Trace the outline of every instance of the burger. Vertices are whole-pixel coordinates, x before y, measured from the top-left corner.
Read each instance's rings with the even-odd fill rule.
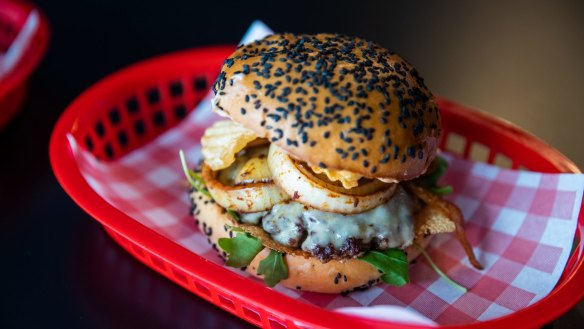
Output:
[[[401,286],[409,282],[408,266],[422,251],[434,234],[454,232],[473,264],[480,268],[464,235],[461,211],[440,196],[450,188],[436,184],[447,163],[436,156],[441,131],[440,114],[435,100],[417,71],[403,58],[370,41],[336,34],[297,35],[287,33],[273,35],[238,48],[224,63],[213,87],[215,95],[212,101],[214,112],[225,118],[206,129],[201,140],[203,160],[199,169],[189,170],[182,159],[185,172],[193,188],[190,193],[195,222],[229,266],[241,268],[263,279],[270,287],[279,284],[294,289],[327,293],[344,293],[369,287],[379,282]]]

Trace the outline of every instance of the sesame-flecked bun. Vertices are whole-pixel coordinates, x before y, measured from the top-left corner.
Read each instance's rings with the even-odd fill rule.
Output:
[[[333,34],[300,35],[288,34],[275,34],[237,49],[225,62],[213,89],[216,94],[214,101],[216,112],[230,117],[288,152],[292,157],[323,168],[350,171],[367,177],[402,181],[414,178],[424,173],[435,155],[441,129],[439,111],[432,95],[415,69],[404,59],[374,43],[362,39]]]
[[[380,273],[373,265],[357,259],[339,260],[332,260],[324,264],[315,257],[307,257],[286,253],[284,258],[289,274],[288,279],[279,282],[280,285],[293,289],[326,293],[342,293],[367,288],[379,282]],[[228,255],[219,248],[217,242],[220,238],[231,238],[237,233],[232,230],[233,220],[227,212],[210,198],[194,191],[190,196],[194,206],[193,213],[197,227],[207,236],[208,241],[219,254],[224,258]],[[269,254],[269,248],[264,248],[252,261],[246,269],[249,273],[260,278],[257,274],[258,263]],[[418,248],[412,247],[405,249],[410,262],[421,254]],[[433,235],[429,235],[424,238],[416,238],[417,243],[424,249],[430,241]]]

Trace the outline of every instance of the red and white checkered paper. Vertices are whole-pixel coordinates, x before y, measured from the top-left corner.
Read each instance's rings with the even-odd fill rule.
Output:
[[[433,271],[421,256],[410,270],[412,284],[399,288],[383,285],[375,286],[366,291],[352,293],[346,296],[301,292],[280,287],[275,289],[293,298],[327,309],[358,306],[397,305],[416,311],[439,324],[462,324],[499,317],[528,306],[548,294],[557,282],[565,266],[571,249],[582,198],[584,175],[564,174],[544,174],[531,172],[507,170],[484,164],[471,162],[446,155],[452,163],[442,182],[452,185],[455,191],[449,198],[461,208],[467,221],[466,228],[467,235],[480,261],[486,268],[482,271],[473,269],[456,239],[450,233],[436,236],[427,250],[437,265],[453,279],[469,289],[468,293],[462,293],[450,286]],[[185,150],[189,163],[195,165],[200,159],[199,138],[206,127],[218,117],[210,111],[210,102],[206,100],[180,124],[147,145],[113,162],[99,162],[70,138],[81,171],[92,188],[107,201],[136,220],[182,246],[218,264],[222,262],[205,237],[196,227],[189,213],[189,202],[178,154],[180,149]],[[238,270],[233,270],[244,275],[248,275]]]

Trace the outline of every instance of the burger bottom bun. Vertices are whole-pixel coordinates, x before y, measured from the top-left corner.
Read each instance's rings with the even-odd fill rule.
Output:
[[[339,260],[332,260],[326,263],[322,263],[315,257],[306,258],[300,255],[284,254],[284,260],[288,269],[289,275],[288,279],[279,282],[280,285],[293,289],[325,293],[344,293],[354,290],[361,290],[369,287],[379,282],[381,274],[375,267],[368,263],[357,259]],[[211,199],[195,191],[191,195],[194,207],[193,213],[196,223],[201,231],[205,234],[215,250],[225,259],[228,255],[218,247],[217,239],[233,237],[238,232],[233,232],[230,225],[233,221],[229,214],[220,206]],[[251,262],[246,271],[259,278],[263,278],[257,275],[257,269],[261,260],[268,256],[270,249],[264,248]],[[417,248],[411,246],[405,250],[408,256],[409,263],[421,253]],[[425,238],[418,238],[414,240],[424,249],[431,240],[431,235]]]

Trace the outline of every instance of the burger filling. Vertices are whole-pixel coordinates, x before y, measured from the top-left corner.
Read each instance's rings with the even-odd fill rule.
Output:
[[[211,175],[217,182],[211,192],[216,195],[220,194],[216,185],[223,186],[225,191],[253,186],[259,191],[256,196],[261,194],[262,201],[250,195],[240,194],[232,198],[217,198],[217,202],[225,208],[231,209],[239,213],[239,220],[243,223],[256,225],[262,228],[276,242],[284,246],[303,250],[325,262],[335,259],[359,257],[369,250],[386,250],[390,248],[404,249],[412,244],[414,239],[413,216],[420,204],[403,189],[398,186],[393,193],[382,198],[371,199],[369,195],[379,194],[378,190],[385,185],[387,190],[392,184],[377,182],[374,188],[369,188],[360,194],[365,195],[361,199],[358,192],[365,185],[372,185],[370,181],[343,171],[316,171],[308,166],[296,162],[293,168],[305,168],[291,174],[299,174],[295,180],[286,182],[294,187],[304,172],[310,184],[309,191],[303,190],[301,194],[306,195],[322,209],[299,202],[301,186],[292,192],[287,191],[291,198],[284,200],[274,194],[273,170],[268,163],[270,145],[254,142],[250,145],[240,145],[245,133],[232,133],[242,130],[233,123],[228,124],[221,122],[215,125],[223,128],[219,130],[212,126],[203,139],[203,153],[209,158],[215,156],[209,150],[209,144],[221,145],[214,141],[220,139],[222,143],[239,144],[238,148],[231,148],[233,153],[237,149],[242,149],[235,154],[223,154],[212,163],[223,163]],[[365,201],[360,205],[360,200],[372,199],[366,209],[353,213],[325,211],[333,204],[342,200],[333,196],[340,192],[346,194],[355,193],[350,197],[348,209],[364,206]],[[257,207],[260,202],[265,211],[249,211]],[[241,207],[238,199],[247,198],[245,206]],[[270,164],[282,167],[279,160]],[[319,199],[316,192],[320,192],[324,199]],[[348,184],[352,185],[351,189],[344,188]],[[229,132],[224,128],[229,126]]]
[[[271,286],[286,277],[282,259],[284,253],[297,251],[314,256],[324,263],[336,259],[358,258],[372,264],[383,274],[381,280],[387,283],[401,285],[407,283],[407,259],[404,250],[413,244],[416,237],[427,234],[455,231],[475,267],[480,268],[464,236],[457,209],[437,196],[449,190],[436,184],[445,169],[446,163],[439,164],[417,180],[418,188],[414,185],[370,179],[344,171],[319,168],[292,158],[280,148],[264,139],[255,137],[253,132],[232,121],[221,121],[206,130],[202,140],[202,152],[205,159],[200,176],[188,170],[183,156],[183,169],[192,186],[202,193],[211,198],[240,224],[236,237],[218,239],[219,246],[229,254],[228,264],[243,266],[249,263],[261,249],[265,237],[272,242],[270,256],[260,262],[257,274],[265,274],[265,279]],[[418,219],[422,213],[425,218],[434,217],[428,210],[433,203],[432,209],[453,218],[449,224],[434,230],[419,225]]]
[[[289,247],[299,248],[312,254],[324,262],[338,258],[348,258],[357,257],[369,250],[374,249],[385,250],[391,248],[404,249],[412,244],[414,238],[413,225],[413,214],[414,202],[402,188],[398,189],[391,200],[371,210],[357,214],[347,215],[321,211],[293,201],[277,204],[269,211],[256,213],[241,214],[241,222],[260,225],[276,242]]]

